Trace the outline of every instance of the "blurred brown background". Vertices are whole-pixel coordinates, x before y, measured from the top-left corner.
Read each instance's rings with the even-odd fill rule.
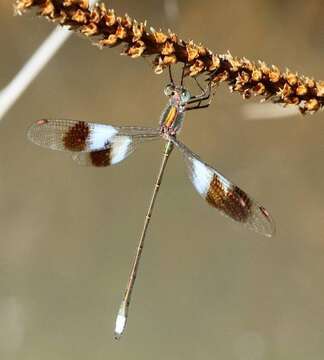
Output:
[[[72,36],[1,122],[0,137],[0,359],[36,360],[134,359],[319,360],[324,358],[324,201],[324,123],[323,112],[304,118],[300,115],[270,120],[247,120],[243,114],[243,107],[248,103],[222,85],[209,109],[188,114],[181,138],[187,145],[266,206],[276,220],[277,234],[273,239],[266,239],[230,222],[205,204],[196,193],[187,177],[181,156],[175,153],[169,164],[148,235],[125,337],[118,343],[113,338],[115,318],[128,275],[161,157],[162,143],[153,142],[142,146],[126,161],[112,168],[98,169],[78,167],[67,154],[41,149],[26,141],[26,128],[39,117],[71,118],[116,124],[155,126],[166,100],[162,90],[168,77],[153,75],[149,61],[118,56],[119,50],[99,50],[79,36]],[[258,0],[236,1],[178,0],[179,14],[165,12],[165,2],[143,0],[139,2],[116,0],[107,4],[121,14],[125,12],[140,20],[145,19],[157,29],[170,27],[184,38],[202,42],[218,53],[227,52],[254,60],[260,59],[318,78],[324,78],[324,48],[323,1],[298,1]],[[48,34],[54,29],[54,25],[33,16],[13,17],[12,1],[0,1],[0,37],[1,49],[0,88],[5,86]]]

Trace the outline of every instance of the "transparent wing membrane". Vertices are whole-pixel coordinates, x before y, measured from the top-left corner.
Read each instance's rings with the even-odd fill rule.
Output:
[[[55,150],[73,152],[72,158],[81,165],[96,166],[101,167],[116,164],[124,159],[133,152],[137,143],[147,140],[160,139],[159,129],[136,127],[116,127],[104,124],[98,124],[74,120],[51,120],[45,119],[38,121],[32,125],[28,131],[28,138],[37,145]]]
[[[104,149],[90,152],[77,152],[72,154],[72,158],[80,165],[87,166],[104,167],[116,164],[120,162],[130,155],[135,149],[137,144],[144,141],[161,139],[160,135],[154,136],[138,135],[134,136],[116,135],[111,141],[110,146]]]
[[[227,179],[213,168],[202,161],[199,156],[190,151],[186,146],[177,140],[173,139],[173,142],[183,154],[187,165],[190,179],[198,193],[212,206],[220,211],[224,215],[235,221],[244,225],[250,229],[263,235],[271,237],[275,231],[274,223],[270,215],[264,207],[259,204],[246,193],[237,186]]]

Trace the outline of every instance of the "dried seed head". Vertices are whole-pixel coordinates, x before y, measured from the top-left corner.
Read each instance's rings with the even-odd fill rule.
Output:
[[[255,69],[255,65],[250,61],[244,57],[243,58],[241,61],[241,67],[244,69],[249,70],[247,71],[251,72]]]
[[[115,25],[117,21],[115,13],[113,9],[109,9],[105,15],[104,17],[105,21],[105,24],[109,27],[111,27]]]
[[[104,3],[100,3],[102,4],[96,4],[92,10],[91,12],[90,10],[89,17],[90,21],[95,23],[99,26],[99,22],[107,15],[107,11],[106,7]]]
[[[192,42],[194,41],[190,41],[186,46],[187,54],[187,61],[190,62],[197,58],[199,55],[198,47]]]
[[[163,63],[163,61],[159,55],[154,61],[154,71],[156,74],[160,74],[162,73],[165,66]]]
[[[296,97],[289,97],[289,104],[296,105],[298,105],[300,102],[301,101],[300,98],[299,98],[295,96]]]
[[[279,81],[280,79],[281,72],[280,72],[279,68],[275,67],[277,66],[272,65],[272,67],[269,73],[269,80],[273,83],[275,83]]]
[[[166,41],[163,46],[161,52],[162,55],[170,55],[174,53],[175,51],[174,44],[172,42],[168,41]]]
[[[171,42],[175,44],[176,43],[178,43],[178,38],[176,34],[174,33],[169,29],[168,32],[168,37]]]
[[[169,29],[166,35],[163,31],[155,31],[152,27],[150,33],[146,29],[146,22],[139,23],[127,15],[117,17],[113,9],[107,9],[103,3],[97,4],[90,10],[88,0],[16,0],[16,12],[20,14],[31,8],[37,8],[39,14],[52,21],[69,26],[71,30],[79,32],[92,39],[95,44],[101,47],[107,46],[111,47],[124,44],[125,48],[123,53],[133,58],[143,56],[154,55],[153,65],[155,73],[160,74],[168,66],[181,62],[185,67],[185,76],[196,76],[204,74],[209,82],[214,86],[226,81],[230,87],[231,91],[238,91],[245,99],[255,95],[260,95],[277,103],[298,105],[302,113],[311,113],[324,107],[324,82],[301,76],[287,70],[283,73],[276,66],[268,67],[265,62],[259,61],[258,65],[245,58],[235,58],[228,52],[222,55],[217,55],[201,44],[196,44],[192,41],[187,42],[182,40]]]
[[[247,72],[243,71],[239,73],[236,79],[238,84],[239,82],[242,85],[244,85],[249,82],[250,78],[250,74]]]
[[[141,39],[142,36],[144,31],[144,24],[142,23],[138,23],[135,19],[132,27],[133,37],[133,42],[135,42]]]
[[[256,68],[255,68],[252,73],[252,79],[255,81],[261,81],[262,77],[262,71],[260,69]]]
[[[288,71],[287,71],[285,75],[285,77],[289,85],[293,86],[294,85],[297,83],[298,79],[297,75]]]
[[[252,91],[249,89],[245,89],[242,94],[242,95],[244,99],[248,99],[251,98],[252,94]]]
[[[109,38],[106,38],[99,40],[99,45],[104,46],[113,46],[117,44],[118,40],[117,36],[114,34],[112,34],[107,37]]]
[[[89,5],[89,1],[87,0],[63,0],[63,5],[67,7],[69,6],[78,5],[83,9],[88,9]]]
[[[263,83],[259,82],[253,89],[253,91],[254,91],[256,95],[263,95],[265,92],[265,87]]]
[[[320,105],[317,99],[311,99],[307,101],[305,105],[305,108],[309,111],[313,112],[318,110],[320,106]]]
[[[77,11],[73,13],[72,18],[72,20],[77,22],[80,23],[86,23],[87,21],[87,17],[85,12],[80,9],[77,10]]]
[[[220,60],[218,56],[213,54],[212,53],[211,63],[208,67],[208,71],[212,72],[213,71],[219,68],[220,64]]]
[[[229,74],[227,70],[223,70],[225,71],[219,73],[214,77],[213,77],[212,81],[214,84],[219,82],[220,83],[225,81],[228,80],[229,76]]]
[[[21,1],[17,1],[15,5],[15,10],[16,14],[17,14],[21,15],[23,12],[29,8],[34,5],[34,0],[19,0]]]
[[[125,28],[120,24],[117,28],[116,32],[115,33],[116,37],[119,39],[125,39],[127,35],[127,32]]]
[[[195,76],[200,73],[204,70],[204,65],[203,61],[199,60],[196,60],[193,65],[190,66],[189,71],[189,75],[191,76]]]
[[[40,8],[40,15],[48,17],[53,17],[55,12],[55,10],[54,5],[50,2],[52,1],[47,0]]]
[[[167,39],[167,35],[160,31],[160,32],[153,30],[155,29],[151,27],[151,35],[152,35],[154,40],[157,44],[161,44],[165,43]]]
[[[211,52],[202,45],[200,43],[197,47],[198,53],[200,57],[203,57],[207,55],[207,54],[211,54],[209,53]]]
[[[305,85],[310,89],[314,88],[316,84],[314,80],[315,79],[311,79],[306,77],[305,80]]]
[[[270,73],[270,69],[266,64],[265,62],[261,61],[259,61],[260,69],[261,71],[264,75],[268,75]]]
[[[122,26],[128,29],[131,29],[133,25],[133,21],[129,16],[128,14],[125,14],[125,16],[121,18],[121,22]]]
[[[230,55],[227,60],[230,64],[231,68],[229,69],[233,72],[237,72],[240,69],[242,65],[239,59],[235,58],[234,58]]]
[[[166,66],[175,64],[177,61],[176,57],[173,53],[172,55],[164,56],[163,59],[163,64],[165,65],[164,67]]]
[[[68,20],[68,15],[62,10],[59,15],[58,18],[59,23],[62,25],[66,24],[66,23]]]
[[[324,81],[318,81],[317,83],[316,81],[316,85],[317,95],[319,97],[324,97]]]
[[[96,24],[94,23],[89,23],[88,25],[84,25],[80,30],[83,35],[90,37],[88,36],[93,36],[97,34],[98,34],[98,28]]]
[[[296,90],[296,94],[299,96],[303,96],[307,94],[308,89],[307,88],[304,84],[299,84]]]
[[[282,94],[281,94],[283,98],[288,98],[292,93],[293,92],[291,86],[289,84],[285,83],[283,88],[282,90]]]
[[[133,58],[135,58],[140,57],[143,53],[145,49],[145,45],[144,42],[139,40],[133,45],[125,51],[125,53]]]

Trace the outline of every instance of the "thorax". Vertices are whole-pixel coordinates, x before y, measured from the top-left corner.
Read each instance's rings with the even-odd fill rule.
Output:
[[[181,130],[184,118],[184,107],[180,105],[169,102],[162,113],[160,119],[160,128],[161,134],[165,134],[173,136],[175,135]]]

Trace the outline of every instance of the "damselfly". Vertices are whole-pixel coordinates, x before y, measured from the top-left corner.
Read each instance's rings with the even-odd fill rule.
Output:
[[[171,83],[163,90],[169,100],[161,116],[158,128],[128,127],[123,127],[72,120],[57,120],[41,119],[31,126],[28,132],[28,138],[35,144],[52,149],[73,152],[72,158],[80,164],[98,167],[103,167],[119,163],[131,154],[139,143],[155,139],[163,139],[166,143],[161,165],[145,219],[143,228],[125,292],[117,316],[115,330],[115,337],[120,338],[125,329],[127,320],[130,301],[147,230],[151,217],[156,198],[169,157],[174,147],[181,152],[187,165],[188,173],[191,181],[197,191],[210,205],[218,210],[224,215],[263,235],[270,236],[274,235],[274,224],[267,210],[255,201],[246,193],[201,159],[176,138],[181,129],[187,110],[200,109],[209,105],[211,96],[211,89],[210,85],[203,89],[201,95],[193,96],[183,85],[183,76],[180,85],[176,86],[170,73]]]

